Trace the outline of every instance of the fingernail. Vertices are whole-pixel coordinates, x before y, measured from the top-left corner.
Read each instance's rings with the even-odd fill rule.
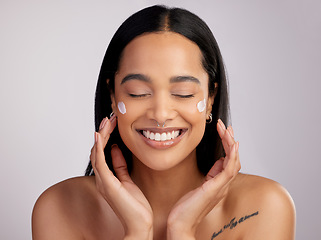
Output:
[[[102,130],[106,125],[106,124],[108,121],[108,117],[105,117],[103,121],[103,124],[101,128]]]
[[[97,132],[94,133],[95,143],[97,143],[98,139]]]
[[[112,150],[114,147],[117,147],[117,144],[113,144],[111,147]]]
[[[100,124],[99,129],[100,130],[101,130],[103,125],[104,120],[103,118]]]
[[[236,142],[236,152],[238,152],[239,148],[239,142]]]
[[[220,119],[218,119],[218,121],[220,125],[222,128],[223,129],[225,130],[226,128],[222,120]]]

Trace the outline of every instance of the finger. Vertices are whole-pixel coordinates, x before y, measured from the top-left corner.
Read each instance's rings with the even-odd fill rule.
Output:
[[[117,145],[113,145],[111,151],[112,161],[113,165],[116,175],[121,182],[123,181],[127,181],[132,182],[132,180],[128,173],[127,164],[125,159],[121,151]]]
[[[94,178],[100,179],[98,170],[97,169],[97,146],[98,134],[96,131],[94,134],[95,139],[95,143],[92,149],[91,150],[90,160],[96,177]]]
[[[116,117],[114,114],[109,120],[107,117],[102,120],[100,128],[99,133],[101,136],[103,140],[103,143],[104,147],[105,147],[109,139],[110,135],[114,129],[116,125]]]
[[[226,130],[226,128],[223,122],[219,119],[217,125],[217,130],[222,141],[223,147],[225,151],[226,154],[228,155],[231,149],[231,147],[235,142],[233,137],[234,135],[232,127],[230,125]]]
[[[213,178],[223,170],[223,166],[224,158],[219,158],[221,159],[217,160],[206,176],[206,180],[209,180]]]
[[[241,168],[241,165],[239,155],[239,142],[236,142],[236,166],[235,170],[237,174],[240,170]]]
[[[239,163],[238,159],[239,160],[237,152],[238,146],[238,142],[232,146],[231,152],[230,150],[230,155],[225,158],[223,166],[224,170],[224,174],[225,173],[227,178],[233,178],[236,174],[238,172],[239,168],[238,163]]]
[[[98,170],[96,168],[96,141],[97,143],[96,137],[97,139],[96,135],[96,131],[95,134],[95,143],[92,149],[91,148],[91,152],[90,159],[93,170],[95,174],[95,180],[98,191],[99,190],[101,189],[102,183],[101,178],[100,178]]]
[[[108,119],[106,116],[101,122],[99,128],[100,131],[105,125],[108,120]]]
[[[95,141],[94,145],[91,150],[90,158],[91,164],[95,173],[96,173],[95,170],[95,163],[96,157],[95,159],[96,151],[96,143],[97,141],[96,136],[96,132],[94,132],[94,137]]]
[[[204,189],[211,192],[212,191],[214,192],[221,188],[232,180],[235,174],[234,167],[235,169],[236,148],[236,144],[234,144],[230,152],[229,156],[226,156],[224,159],[222,168],[223,168],[214,178],[210,179],[209,179],[208,183],[204,184]],[[220,167],[219,165],[216,167]],[[219,159],[222,160],[222,159],[223,158]],[[219,164],[221,164],[220,161]]]
[[[226,143],[230,146],[235,143],[234,138],[234,133],[232,128],[230,125],[227,129],[226,127],[224,123],[223,123],[221,119],[219,119],[217,123],[217,130],[222,140],[226,139],[227,142]]]
[[[101,135],[98,133],[96,133],[96,137],[97,141],[95,145],[95,156],[94,163],[95,161],[94,169],[95,173],[97,173],[103,183],[109,188],[115,187],[119,187],[120,182],[118,180],[113,174],[108,167],[105,158],[104,151],[103,151],[105,146],[104,145]]]
[[[237,160],[238,159],[237,156],[238,156],[237,154],[233,155],[231,155],[231,151],[236,150],[234,151],[238,152],[238,149],[239,143],[237,142],[235,143],[230,147],[230,151],[227,153],[223,163],[223,169],[226,169],[228,164],[229,164],[230,160],[231,161],[233,162],[230,164],[234,164]]]
[[[227,142],[228,146],[232,146],[235,143],[233,131],[231,126],[230,125],[227,129],[226,127],[225,133],[223,139],[224,140]]]
[[[115,115],[113,115],[109,120],[107,117],[102,120],[99,127],[99,133],[95,132],[95,136],[94,134],[95,139],[95,143],[91,151],[90,159],[94,170],[95,172],[95,168],[97,145],[97,138],[98,134],[100,134],[104,135],[105,139],[105,141],[104,148],[107,143],[110,133],[112,132],[115,127],[116,123],[115,119]]]
[[[227,128],[229,132],[233,139],[234,139],[234,131],[231,125]]]

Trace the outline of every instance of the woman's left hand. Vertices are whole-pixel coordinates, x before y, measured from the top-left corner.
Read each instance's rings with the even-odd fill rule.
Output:
[[[204,184],[198,188],[188,193],[179,200],[170,212],[167,223],[167,239],[195,239],[196,230],[199,224],[203,219],[227,194],[230,184],[236,176],[241,168],[238,151],[239,143],[234,141],[233,130],[231,126],[226,129],[224,124],[220,119],[217,124],[217,129],[222,141],[223,146],[227,157],[217,160],[206,176]]]

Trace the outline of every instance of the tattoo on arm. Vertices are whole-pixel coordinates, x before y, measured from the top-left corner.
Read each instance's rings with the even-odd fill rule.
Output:
[[[211,240],[212,240],[223,232],[224,230],[230,228],[228,229],[232,229],[234,228],[239,224],[250,218],[255,216],[259,214],[259,211],[257,211],[249,215],[245,215],[245,216],[240,218],[237,220],[236,221],[236,217],[232,218],[230,222],[222,227],[218,232],[214,232],[211,238]]]

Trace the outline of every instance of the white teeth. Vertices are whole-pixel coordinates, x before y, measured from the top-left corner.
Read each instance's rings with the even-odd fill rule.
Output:
[[[172,135],[169,131],[166,135],[167,140],[168,139],[171,139],[172,137]]]
[[[160,137],[161,139],[161,141],[166,141],[167,139],[167,134],[166,133],[162,133]]]
[[[166,141],[172,139],[173,139],[179,136],[179,130],[175,131],[173,130],[172,132],[154,133],[144,129],[143,134],[146,138],[152,139],[150,140],[161,141]]]
[[[175,138],[179,135],[179,131],[175,131],[174,134],[174,138]]]
[[[152,140],[156,139],[155,138],[155,134],[152,132],[151,131],[149,138]]]
[[[160,133],[156,133],[155,136],[155,141],[160,141],[161,137],[160,138]]]

